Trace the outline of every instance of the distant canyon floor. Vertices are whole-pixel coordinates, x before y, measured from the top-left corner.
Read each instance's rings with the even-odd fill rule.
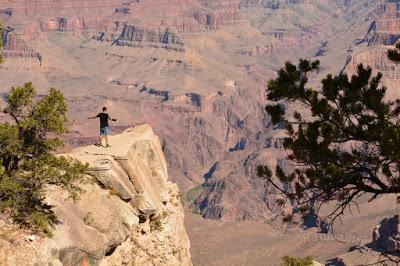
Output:
[[[335,228],[335,237],[331,234],[320,234],[316,228],[305,229],[297,225],[284,225],[278,220],[272,223],[262,222],[228,222],[205,219],[199,215],[186,211],[185,225],[191,242],[191,253],[194,265],[272,265],[281,265],[282,257],[286,255],[303,257],[311,255],[316,261],[329,265],[341,265],[335,259],[371,242],[373,228],[383,219],[399,213],[399,208],[392,197],[383,197],[373,202],[361,202],[359,206],[360,210],[353,208],[353,213],[346,213],[341,222],[337,222]],[[359,261],[350,259],[348,265],[359,265]],[[370,262],[378,261],[379,257],[371,256]]]

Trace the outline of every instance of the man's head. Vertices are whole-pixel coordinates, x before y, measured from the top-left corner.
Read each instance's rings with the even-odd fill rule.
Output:
[[[103,112],[106,112],[107,110],[106,106],[105,108],[104,106],[102,109]]]

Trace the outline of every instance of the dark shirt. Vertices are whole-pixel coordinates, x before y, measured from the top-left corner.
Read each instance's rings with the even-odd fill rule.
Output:
[[[95,117],[99,117],[100,119],[100,128],[108,127],[109,114],[108,116],[108,114],[103,112],[104,113],[100,113]]]

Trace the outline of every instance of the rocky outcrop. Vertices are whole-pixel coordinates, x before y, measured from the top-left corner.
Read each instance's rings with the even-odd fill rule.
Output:
[[[199,1],[186,1],[182,0],[172,3],[165,1],[130,1],[114,0],[110,1],[96,0],[85,1],[77,0],[50,3],[46,1],[36,0],[31,3],[25,2],[12,3],[7,1],[0,1],[0,16],[7,26],[17,21],[24,21],[22,28],[32,26],[43,32],[51,33],[56,32],[70,33],[88,38],[102,39],[106,36],[115,42],[118,37],[125,37],[129,39],[133,36],[125,35],[133,30],[131,21],[135,22],[134,29],[144,33],[143,36],[159,39],[156,35],[164,35],[160,38],[165,41],[165,32],[171,42],[178,41],[173,31],[189,33],[219,30],[225,26],[236,25],[243,22],[239,10],[239,1]],[[152,9],[162,10],[162,16],[154,20]]]
[[[230,25],[234,25],[240,23],[240,15],[238,9],[224,10],[210,11],[195,10],[190,12],[186,12],[182,15],[186,18],[194,19],[192,23],[185,23],[182,27],[185,32],[191,32],[211,30],[218,30],[225,26]]]
[[[339,256],[334,260],[340,265],[386,265],[390,266],[398,265],[398,260],[400,253],[400,230],[399,215],[395,215],[391,217],[383,219],[372,231],[372,240],[369,244],[354,247],[347,252]]]
[[[311,2],[311,0],[242,0],[241,3],[241,7],[260,7],[274,9],[283,8],[289,5],[298,4],[306,4]]]
[[[197,23],[204,27],[208,30],[219,30],[227,26],[237,25],[244,22],[244,19],[239,9],[240,5],[240,1],[236,0],[227,1],[225,0],[201,0],[200,3],[208,9],[204,10],[205,11],[197,10],[193,11],[190,13],[184,15],[188,17],[193,17]]]
[[[41,54],[36,51],[28,45],[26,41],[23,38],[23,36],[17,34],[13,28],[7,27],[2,30],[1,34],[3,47],[2,55],[5,57],[18,57],[31,58],[35,58],[40,61],[42,60]]]
[[[395,252],[400,253],[400,226],[399,215],[390,218],[386,218],[380,222],[380,223],[373,231],[373,239],[372,244],[375,248],[384,252],[388,252],[392,253]]]
[[[54,236],[49,239],[37,240],[36,255],[28,264],[22,262],[18,265],[110,265],[191,265],[189,250],[189,241],[183,223],[184,216],[178,189],[176,185],[168,181],[166,164],[158,138],[154,134],[149,125],[144,125],[128,129],[123,133],[111,138],[112,148],[107,149],[94,146],[90,146],[77,149],[66,155],[90,164],[90,182],[84,186],[85,192],[79,201],[75,203],[68,201],[63,193],[49,187],[48,198],[48,203],[52,205],[60,223],[55,225]],[[11,254],[8,259],[12,258],[18,263],[18,255],[4,245],[2,251]]]
[[[125,26],[121,34],[118,38],[114,43],[119,46],[140,47],[144,47],[163,48],[175,50],[182,51],[184,50],[183,46],[183,42],[180,38],[175,30],[169,28],[163,29],[155,29],[143,27],[139,27],[134,25],[125,25]]]

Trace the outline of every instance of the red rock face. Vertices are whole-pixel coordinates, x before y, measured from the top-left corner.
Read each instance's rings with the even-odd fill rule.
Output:
[[[400,81],[400,67],[389,61],[386,54],[389,47],[382,45],[394,45],[400,38],[400,2],[395,2],[387,0],[377,6],[370,15],[371,20],[372,20],[370,29],[365,39],[369,47],[357,50],[351,57],[346,67],[346,71],[350,74],[356,73],[357,65],[361,63],[370,66],[374,69],[375,73],[379,72],[383,73],[383,84],[388,87],[387,98],[390,99],[398,99],[400,95],[397,91]]]
[[[5,28],[2,33],[3,47],[3,51],[2,53],[4,57],[29,58],[35,58],[40,62],[41,58],[41,54],[36,51],[30,47],[21,35],[16,33],[13,28]],[[26,35],[30,35],[28,32]]]
[[[369,45],[383,44],[388,45],[392,45],[399,39],[400,35],[400,3],[398,2],[386,1],[377,7],[371,15],[374,20],[371,25],[371,28],[366,38]]]
[[[88,38],[95,38],[99,40],[114,41],[119,37],[118,45],[129,46],[136,46],[131,40],[126,40],[128,32],[140,42],[138,35],[147,36],[143,39],[156,43],[163,43],[162,34],[167,34],[166,38],[177,40],[180,38],[173,32],[184,33],[189,33],[219,30],[223,27],[241,23],[238,1],[205,1],[201,2],[181,0],[171,4],[171,1],[148,1],[144,2],[138,1],[129,2],[123,1],[99,1],[95,0],[87,1],[76,1],[50,1],[12,2],[4,1],[0,2],[0,14],[6,24],[14,25],[22,22],[26,25],[22,26],[22,31],[28,27],[40,32],[71,32],[82,35]],[[22,34],[24,39],[29,38],[27,34]],[[138,23],[129,23],[130,19]],[[181,47],[174,47],[174,49],[184,49]],[[159,35],[157,38],[152,35]],[[182,41],[178,41],[180,46]]]
[[[338,72],[347,64],[347,70],[351,73],[359,62],[366,62],[385,73],[387,86],[398,86],[398,70],[385,59],[383,44],[392,44],[398,39],[399,3],[390,1],[368,0],[170,0],[123,1],[119,0],[38,0],[22,1],[0,0],[0,17],[7,29],[3,34],[5,62],[0,69],[0,93],[5,94],[10,86],[19,85],[29,79],[42,91],[52,86],[60,88],[66,96],[70,109],[71,132],[65,138],[73,146],[94,142],[98,133],[98,125],[85,119],[105,105],[120,120],[113,126],[114,132],[131,125],[146,122],[151,124],[161,138],[171,177],[184,191],[199,186],[204,190],[196,201],[203,216],[228,220],[266,220],[290,207],[280,208],[274,203],[277,196],[266,193],[269,188],[255,176],[254,168],[261,163],[286,165],[285,156],[280,144],[281,130],[272,128],[269,118],[264,112],[266,83],[286,60],[296,61],[301,57],[321,59],[323,68],[316,81],[328,72]]]

